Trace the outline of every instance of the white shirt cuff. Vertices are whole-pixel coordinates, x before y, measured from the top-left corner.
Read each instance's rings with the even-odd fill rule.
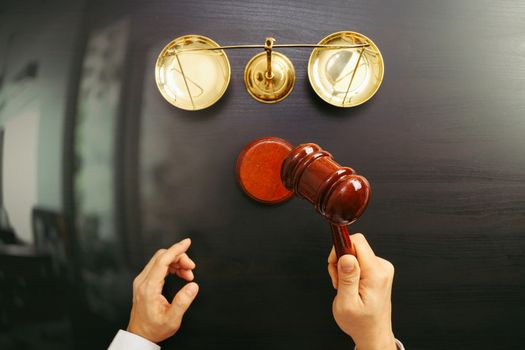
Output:
[[[137,335],[120,329],[109,346],[107,350],[159,350],[162,348],[160,346],[148,340]]]
[[[395,339],[396,345],[398,350],[405,350],[405,348],[403,344],[397,339]]]
[[[395,343],[396,343],[397,350],[405,350],[405,348],[403,344],[397,339],[395,339]],[[357,350],[357,347],[354,347],[354,350]]]

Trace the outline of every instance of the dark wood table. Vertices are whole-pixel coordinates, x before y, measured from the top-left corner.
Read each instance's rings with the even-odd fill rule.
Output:
[[[336,326],[331,315],[332,291],[326,269],[326,259],[331,245],[328,227],[306,202],[295,199],[276,208],[252,202],[237,186],[234,175],[236,157],[244,145],[257,137],[279,136],[293,143],[314,142],[329,150],[340,163],[354,168],[372,183],[372,199],[364,216],[349,230],[364,233],[377,253],[397,266],[393,294],[395,334],[411,349],[461,349],[518,348],[524,345],[525,275],[525,8],[519,1],[497,2],[460,1],[432,2],[409,1],[395,2],[298,1],[294,2],[222,2],[199,1],[134,5],[133,27],[137,27],[134,57],[144,64],[139,140],[140,233],[145,255],[188,234],[194,241],[191,252],[199,265],[196,275],[202,290],[181,331],[169,344],[190,349],[218,347],[261,349],[274,348],[332,349],[351,348],[351,342]],[[351,109],[339,109],[322,102],[310,88],[306,71],[310,50],[294,49],[280,50],[291,58],[297,73],[296,88],[286,100],[273,106],[259,103],[248,96],[242,81],[243,68],[255,51],[227,51],[233,71],[229,89],[219,103],[202,112],[185,112],[169,106],[156,91],[153,79],[154,60],[162,45],[177,36],[191,32],[210,36],[221,44],[261,43],[265,36],[274,36],[278,43],[316,42],[329,33],[341,30],[354,30],[371,37],[379,47],[385,60],[385,77],[379,92],[367,104]]]
[[[120,305],[113,314],[115,322],[102,333],[92,328],[104,324],[94,308],[91,319],[79,314],[72,322],[86,334],[76,337],[76,344],[94,348],[92,343],[107,344],[118,326],[124,327],[130,305],[131,279],[155,251],[189,235],[193,241],[191,255],[197,263],[196,279],[202,288],[179,333],[163,345],[165,349],[351,349],[352,341],[338,329],[330,314],[333,291],[325,266],[331,244],[329,227],[307,202],[296,199],[274,207],[256,203],[243,194],[235,180],[235,161],[240,151],[250,140],[273,135],[297,144],[313,141],[332,153],[340,164],[351,166],[371,182],[372,196],[368,210],[349,230],[364,233],[377,254],[391,261],[396,267],[393,295],[393,323],[396,336],[410,349],[524,349],[525,293],[525,7],[522,1],[339,1],[244,1],[180,0],[128,1],[89,1],[70,10],[65,0],[63,15],[79,16],[78,38],[71,61],[68,98],[65,173],[72,174],[72,141],[80,74],[88,36],[121,20],[127,21],[128,37],[122,70],[122,99],[118,101],[115,221],[121,238],[118,243],[101,241],[98,247],[110,253],[107,260],[95,258],[91,279],[98,273],[105,285],[77,285],[76,292],[94,291]],[[367,104],[344,110],[326,104],[311,90],[306,72],[310,49],[281,49],[293,62],[297,75],[295,88],[287,99],[275,105],[260,104],[249,96],[242,81],[244,66],[257,50],[228,50],[232,79],[224,97],[209,109],[190,113],[172,107],[158,93],[154,79],[154,62],[163,45],[182,34],[204,34],[224,45],[245,43],[262,44],[266,36],[274,36],[278,43],[316,43],[326,35],[341,30],[353,30],[367,35],[380,47],[385,63],[385,78],[379,91]],[[79,270],[88,255],[82,246],[87,236],[74,240],[81,258],[75,260]],[[74,197],[65,192],[65,213],[74,214]],[[165,293],[172,294],[179,285],[170,281]],[[107,276],[124,276],[116,287]],[[66,191],[73,188],[73,177],[66,177]],[[42,18],[60,10],[57,4],[53,11],[42,10]],[[62,55],[60,50],[43,51],[42,55]],[[57,21],[53,31],[68,31]],[[24,11],[33,16],[36,9],[28,5]],[[110,275],[103,273],[104,264],[115,273]]]

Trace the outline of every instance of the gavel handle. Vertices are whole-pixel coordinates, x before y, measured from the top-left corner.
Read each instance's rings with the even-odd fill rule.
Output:
[[[337,259],[338,259],[343,255],[347,254],[356,255],[354,248],[353,248],[349,233],[346,225],[340,225],[330,224],[332,233],[332,238],[336,253]]]

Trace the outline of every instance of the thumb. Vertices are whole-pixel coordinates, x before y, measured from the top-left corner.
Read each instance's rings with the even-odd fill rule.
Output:
[[[345,297],[357,297],[359,293],[360,268],[357,259],[352,255],[347,254],[341,257],[338,262],[338,295]]]
[[[178,326],[181,324],[184,314],[188,309],[195,298],[199,290],[199,286],[194,282],[192,282],[187,284],[174,296],[169,313],[172,322]]]

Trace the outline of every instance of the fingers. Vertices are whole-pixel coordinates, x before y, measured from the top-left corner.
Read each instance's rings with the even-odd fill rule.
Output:
[[[344,298],[349,298],[354,301],[358,299],[359,294],[360,267],[356,258],[352,255],[346,254],[341,257],[338,262],[337,267],[337,285],[338,295]]]
[[[158,256],[153,263],[148,272],[147,279],[154,283],[160,283],[162,287],[165,278],[169,270],[171,264],[180,264],[180,256],[185,253],[191,244],[191,240],[187,238],[175,244],[165,251]]]
[[[334,247],[332,247],[331,251],[328,258],[328,272],[334,289],[337,289],[337,278],[338,280],[337,273],[337,262]]]
[[[361,270],[361,279],[366,280],[368,285],[377,288],[382,288],[392,283],[394,272],[394,267],[390,262],[375,255],[373,251],[364,236],[358,233],[359,234],[352,235],[352,241],[356,250],[357,259]]]
[[[170,267],[169,269],[169,273],[174,274],[176,274],[178,277],[183,279],[189,282],[190,280],[191,282],[194,278],[194,275],[192,270],[190,269],[186,269],[174,268]]]
[[[170,264],[170,268],[177,269],[186,269],[190,270],[195,268],[196,266],[194,262],[189,257],[186,253],[184,253],[180,255],[176,261]]]
[[[133,303],[128,330],[154,342],[159,342],[173,335],[179,328],[184,314],[196,296],[199,288],[197,284],[192,282],[183,287],[175,296],[170,305],[162,294],[162,289],[167,273],[173,273],[188,281],[194,280],[193,270],[197,266],[186,253],[191,244],[190,239],[185,239],[168,248],[157,251],[142,271],[133,282]]]
[[[335,250],[333,246],[329,254],[328,261],[329,264],[337,264],[337,259]]]
[[[187,281],[191,281],[194,279],[194,275],[192,271],[190,270],[176,270],[176,272],[175,272],[177,276]]]
[[[338,277],[337,268],[335,264],[328,264],[328,270],[331,280],[334,290],[338,288]]]
[[[184,269],[191,270],[196,267],[195,263],[189,257],[186,253],[181,254],[179,261],[175,263],[170,264],[170,272],[175,274],[175,270],[180,269]],[[153,256],[138,276],[137,275],[137,280],[143,280],[148,274],[158,257],[163,254],[168,250],[166,249],[159,249]],[[179,242],[180,243],[183,241]],[[191,245],[191,240],[190,243]]]
[[[368,243],[365,237],[361,233],[357,233],[350,236],[353,245],[356,252],[357,258],[360,264],[360,265],[375,264],[375,259],[376,257],[372,249]],[[328,258],[328,264],[337,264],[337,258],[336,253],[333,246]]]
[[[170,264],[168,272],[172,274],[176,274],[179,277],[187,281],[191,281],[195,278],[192,270],[196,267],[196,264],[190,259],[186,253],[182,253],[177,259],[174,263]]]
[[[159,249],[153,256],[149,261],[144,268],[135,279],[135,284],[140,284],[145,279],[149,272],[149,271],[158,257],[166,251],[166,249]]]
[[[195,298],[199,290],[199,286],[195,282],[191,282],[184,286],[174,297],[170,308],[168,312],[170,318],[173,325],[179,327],[182,321],[184,314],[188,309]]]
[[[395,269],[391,262],[382,258],[378,257],[378,268],[373,280],[380,286],[387,287],[386,291],[390,294],[394,277]]]
[[[352,289],[345,288],[345,294],[348,290],[354,296],[359,290],[359,280],[361,276],[361,270],[364,273],[371,270],[375,270],[377,265],[377,258],[372,249],[363,235],[359,233],[350,236],[354,248],[357,256],[352,258],[346,257],[342,263],[345,269],[350,270],[354,264],[358,268],[351,273],[347,273],[343,276],[341,276],[341,258],[338,263],[336,253],[333,246],[328,258],[328,271],[334,288],[339,290],[341,287],[341,281],[343,277],[346,281],[345,286],[352,284]],[[354,281],[355,277],[358,279]]]
[[[377,264],[377,258],[372,249],[368,243],[365,237],[360,233],[358,233],[350,236],[356,253],[356,257],[363,272],[365,272],[370,269],[374,269]]]

